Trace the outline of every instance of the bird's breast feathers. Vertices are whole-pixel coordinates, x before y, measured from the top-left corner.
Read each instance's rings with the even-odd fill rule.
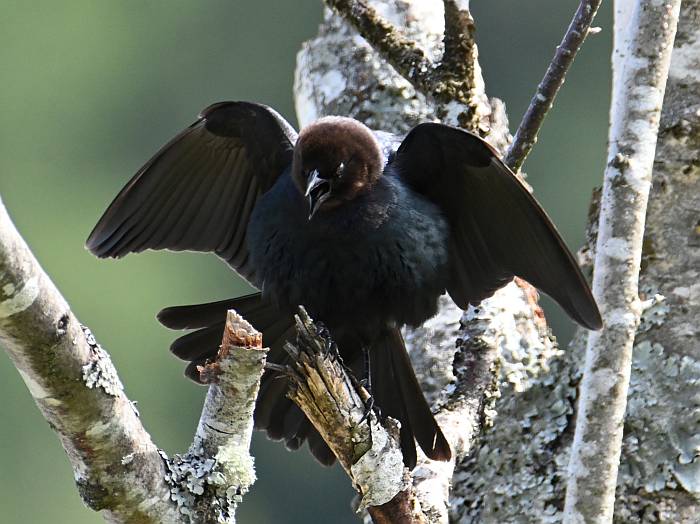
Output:
[[[391,177],[384,177],[370,193],[308,220],[305,203],[288,177],[282,177],[275,186],[261,198],[253,213],[248,231],[248,241],[253,264],[259,277],[257,284],[265,293],[283,306],[305,305],[310,311],[336,311],[339,316],[362,309],[375,317],[382,317],[382,311],[393,312],[393,318],[382,319],[404,323],[418,324],[433,314],[437,297],[444,291],[448,270],[448,229],[444,219],[435,206],[413,193]]]

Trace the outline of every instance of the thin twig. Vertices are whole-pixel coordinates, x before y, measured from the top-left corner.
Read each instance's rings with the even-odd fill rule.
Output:
[[[661,110],[680,7],[680,0],[661,2],[640,1],[634,2],[624,1],[616,5],[613,62],[613,93],[611,107],[608,160],[604,180],[596,250],[593,293],[600,307],[604,322],[603,330],[589,334],[574,437],[571,453],[564,514],[564,523],[587,522],[604,523],[612,521],[623,432],[623,426],[632,361],[632,349],[643,306],[638,295],[638,284],[648,198],[650,190]]]
[[[539,85],[521,122],[504,160],[507,165],[517,172],[524,162],[537,140],[537,135],[548,112],[551,108],[554,100],[577,53],[585,39],[591,31],[591,25],[602,0],[581,0],[578,8],[542,80]]]
[[[475,38],[475,25],[469,9],[467,0],[443,0],[445,29],[443,38],[444,50],[440,63],[432,80],[433,86],[431,95],[440,107],[438,113],[447,123],[458,126],[476,133],[483,134],[489,130],[485,122],[485,116],[478,111],[484,104],[485,94],[478,63],[478,54]]]
[[[443,0],[444,8],[444,17],[445,27],[443,40],[444,46],[444,52],[441,62],[441,66],[454,75],[459,75],[465,77],[473,77],[474,72],[476,44],[474,39],[475,27],[474,22],[465,0]]]
[[[434,67],[433,63],[417,45],[401,33],[398,29],[377,13],[375,9],[362,0],[326,0],[326,4],[333,9],[353,26],[360,34],[397,72],[407,80],[418,90],[424,93],[430,92],[432,85],[430,75]]]

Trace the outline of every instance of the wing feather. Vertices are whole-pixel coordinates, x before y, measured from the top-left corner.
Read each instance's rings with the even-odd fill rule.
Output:
[[[214,252],[244,277],[255,284],[255,273],[249,266],[246,239],[247,224],[257,199],[270,188],[291,163],[297,133],[280,115],[267,106],[243,102],[222,102],[209,107],[202,112],[198,120],[171,140],[146,163],[120,192],[95,226],[86,243],[87,248],[98,257],[121,257],[129,253],[152,249],[184,250]]]
[[[392,168],[414,190],[424,195],[439,207],[445,215],[451,227],[451,273],[448,285],[450,295],[461,308],[478,303],[518,275],[549,295],[562,306],[573,319],[589,329],[599,329],[602,324],[601,317],[588,285],[573,257],[550,219],[525,186],[500,159],[496,151],[482,139],[468,132],[440,124],[429,123],[416,126],[406,137],[399,148]]]

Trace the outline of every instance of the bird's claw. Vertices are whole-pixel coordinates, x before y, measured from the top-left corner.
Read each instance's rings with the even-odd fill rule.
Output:
[[[359,422],[360,424],[366,420],[368,420],[369,416],[375,408],[375,402],[374,397],[370,395],[364,403],[364,412]],[[364,388],[366,380],[362,380],[360,383]],[[370,428],[371,430],[371,423]]]

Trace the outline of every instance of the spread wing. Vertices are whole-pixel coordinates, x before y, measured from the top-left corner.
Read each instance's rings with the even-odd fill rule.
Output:
[[[397,151],[395,160],[396,172],[414,190],[426,196],[443,211],[451,227],[451,272],[447,291],[458,306],[463,308],[478,303],[518,275],[556,300],[575,321],[590,329],[599,329],[602,323],[599,311],[580,269],[549,218],[524,185],[500,159],[496,151],[479,137],[465,131],[439,124],[427,123],[415,127],[406,137]]]
[[[221,102],[205,108],[195,122],[165,145],[146,163],[120,192],[100,219],[87,240],[86,247],[98,257],[121,257],[129,253],[152,249],[184,250],[214,252],[249,281],[255,281],[254,270],[250,265],[245,237],[249,218],[257,198],[269,189],[291,162],[297,135],[293,128],[276,112],[267,106],[244,102]]]

